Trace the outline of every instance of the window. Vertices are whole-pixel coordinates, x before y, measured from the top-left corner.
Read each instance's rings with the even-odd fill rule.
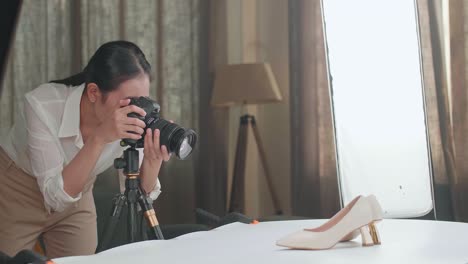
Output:
[[[421,70],[416,7],[414,1],[402,0],[357,0],[351,1],[323,0],[324,29],[328,48],[328,58],[335,132],[339,178],[342,200],[345,205],[359,194],[375,194],[382,205],[386,217],[413,217],[427,214],[432,208],[432,180],[429,150],[425,119],[424,93]]]

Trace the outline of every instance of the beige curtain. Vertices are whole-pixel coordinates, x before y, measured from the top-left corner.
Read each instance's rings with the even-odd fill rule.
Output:
[[[465,2],[461,0],[457,0],[449,2],[449,13],[450,19],[449,23],[450,31],[450,39],[448,51],[450,55],[449,60],[446,64],[451,68],[447,71],[448,81],[447,90],[444,91],[446,101],[450,102],[445,114],[451,117],[451,121],[450,126],[446,125],[449,132],[446,141],[447,141],[448,157],[450,161],[450,182],[452,190],[453,205],[455,218],[460,221],[468,222],[468,209],[466,205],[468,202],[468,164],[467,160],[468,154],[468,142],[467,138],[468,132],[468,114],[467,107],[468,103],[467,80],[467,62],[466,29],[468,25],[468,10]]]
[[[466,138],[468,134],[468,121],[467,110],[468,96],[466,84],[466,64],[467,58],[465,37],[468,14],[464,1],[418,0],[419,7],[421,30],[422,49],[429,133],[430,133],[434,177],[435,197],[438,219],[468,222],[468,209],[466,205],[468,201],[468,166],[466,160],[468,153],[468,144]]]
[[[444,33],[441,29],[442,21],[441,19],[442,13],[440,9],[441,0],[417,0],[418,11],[423,72],[427,122],[430,144],[433,173],[433,184],[436,213],[435,218],[442,220],[453,220],[453,215],[450,183],[452,178],[453,158],[453,154],[450,124],[450,114],[448,110],[448,91],[444,76],[444,64],[442,56],[442,52],[443,48],[441,40]]]
[[[21,101],[22,96],[42,83],[55,79],[66,77],[81,70],[94,52],[102,43],[113,40],[122,39],[133,41],[143,50],[152,66],[153,80],[151,86],[151,96],[161,104],[163,117],[174,121],[184,126],[199,129],[200,60],[201,4],[200,0],[143,0],[135,1],[113,0],[102,0],[98,1],[84,0],[77,1],[61,0],[48,1],[24,0],[15,39],[12,46],[6,71],[0,103],[0,120],[2,128],[9,128],[12,124],[14,115],[22,106]],[[156,202],[158,217],[161,223],[186,223],[194,221],[196,164],[198,157],[198,150],[189,161],[172,160],[164,165],[160,178],[164,192]],[[104,216],[110,212],[112,193],[117,192],[118,186],[115,170],[111,169],[98,177],[95,188],[98,211],[104,211]]]
[[[466,205],[468,201],[468,164],[465,160],[468,156],[468,119],[467,110],[468,96],[466,82],[467,75],[466,70],[467,56],[466,47],[466,28],[468,24],[468,13],[465,2],[461,0],[447,1],[445,7],[442,0],[428,0],[435,14],[439,10],[439,16],[430,16],[434,19],[431,30],[434,47],[433,51],[434,59],[439,65],[435,64],[435,74],[437,97],[433,100],[434,108],[437,107],[440,119],[438,125],[441,137],[440,143],[446,168],[445,176],[435,181],[448,186],[451,196],[451,207],[455,221],[468,222],[468,209]],[[448,17],[440,14],[448,14]]]
[[[291,0],[289,13],[290,25],[290,87],[291,125],[292,155],[291,159],[292,171],[292,210],[295,215],[319,218],[330,217],[340,209],[338,189],[332,119],[327,75],[320,0]]]

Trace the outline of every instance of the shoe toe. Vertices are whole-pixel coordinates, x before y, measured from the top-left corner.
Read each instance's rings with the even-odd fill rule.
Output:
[[[299,249],[318,249],[323,247],[320,245],[320,241],[319,237],[316,232],[312,232],[303,230],[296,232],[284,237],[280,239],[276,242],[276,245],[290,248]]]

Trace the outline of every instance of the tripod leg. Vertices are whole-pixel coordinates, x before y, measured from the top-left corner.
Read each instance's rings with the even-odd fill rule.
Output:
[[[143,212],[141,212],[140,219],[140,225],[141,237],[143,241],[144,241],[148,240],[147,229],[147,227],[145,223],[146,218]]]
[[[245,168],[247,145],[247,134],[248,130],[247,121],[249,117],[246,115],[241,117],[240,122],[236,152],[234,168],[231,190],[230,199],[229,212],[238,212],[243,213],[245,209],[244,207],[245,199],[244,195],[245,181]]]
[[[263,168],[264,168],[267,184],[267,185],[272,197],[274,207],[277,215],[281,215],[282,213],[281,206],[280,208],[278,197],[273,186],[273,185],[269,168],[267,163],[266,156],[263,143],[261,140],[259,132],[257,127],[256,124],[255,118],[252,116],[251,122],[255,138],[256,139],[259,152]]]
[[[126,178],[126,189],[125,193],[127,197],[128,213],[128,224],[127,228],[128,240],[129,243],[136,242],[137,240],[138,233],[137,206],[140,190],[139,188],[140,182],[136,174]]]
[[[128,231],[127,229],[128,235],[128,239],[130,243],[136,242],[137,240],[137,232],[138,234],[137,227],[137,208],[136,203],[130,203],[129,201],[128,206]]]
[[[100,239],[99,244],[97,248],[96,253],[100,252],[109,247],[109,244],[113,237],[116,225],[119,221],[123,206],[125,204],[126,200],[126,196],[122,194],[120,194],[115,197],[110,217],[107,224],[102,236],[102,239]]]
[[[151,236],[150,239],[157,239],[162,240],[164,239],[163,235],[159,226],[159,223],[156,217],[156,214],[153,208],[151,198],[147,197],[146,196],[143,192],[140,192],[138,200],[148,224],[150,231]]]

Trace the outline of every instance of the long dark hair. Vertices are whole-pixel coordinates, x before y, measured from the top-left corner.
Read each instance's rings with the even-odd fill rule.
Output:
[[[150,76],[151,67],[140,48],[134,43],[127,41],[111,41],[113,42],[108,42],[99,47],[89,61],[87,65],[82,72],[61,80],[55,80],[50,82],[72,86],[76,86],[81,84],[96,83],[103,94],[105,94],[114,90],[123,82],[144,73]]]

